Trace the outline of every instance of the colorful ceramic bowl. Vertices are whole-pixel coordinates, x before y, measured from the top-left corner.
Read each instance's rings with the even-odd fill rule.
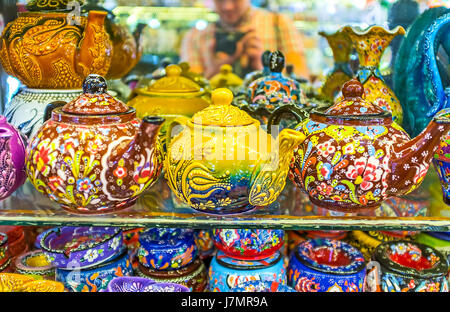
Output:
[[[190,292],[189,288],[183,285],[174,283],[155,283],[146,287],[146,292]]]
[[[109,283],[113,278],[120,276],[131,276],[133,273],[130,260],[126,249],[122,249],[122,251],[119,255],[108,261],[100,264],[96,266],[85,269],[66,270],[59,268],[56,269],[56,280],[62,282],[67,290],[71,292],[97,292],[106,290]]]
[[[44,252],[55,267],[64,269],[87,268],[95,266],[110,259],[115,256],[122,250],[123,242],[122,232],[120,228],[112,227],[63,227],[51,229],[42,236],[40,244]]]
[[[289,260],[288,273],[288,284],[296,290],[300,292],[362,292],[363,290],[365,275],[366,271],[365,267],[366,263],[361,252],[352,246],[341,241],[325,239],[314,239],[305,241],[299,244],[295,250],[293,251]]]
[[[238,286],[231,289],[232,292],[297,292],[293,288],[286,285],[281,284],[277,282],[271,282],[265,281],[255,280],[253,281],[248,281],[243,283]]]
[[[146,288],[150,285],[156,282],[147,278],[132,276],[123,276],[121,277],[116,277],[111,280],[108,284],[107,289],[108,292],[147,292]]]
[[[31,275],[35,277],[39,277],[50,280],[55,279],[55,268],[48,260],[48,259],[42,250],[35,250],[21,255],[16,258],[14,263],[15,267],[15,271],[20,274]]]
[[[138,257],[141,264],[152,269],[161,270],[175,270],[186,266],[194,260],[198,252],[192,232],[184,232],[174,237],[172,232],[166,232],[162,234],[158,231],[152,229],[141,234],[139,238],[140,246],[138,250]]]
[[[219,250],[212,260],[209,269],[209,287],[210,291],[219,292],[228,292],[234,287],[240,286],[243,283],[252,280],[274,281],[284,285],[286,285],[286,272],[282,255],[279,251],[276,252],[271,256],[267,258],[259,260],[239,260],[227,256]]]
[[[374,291],[380,284],[379,289],[384,292],[448,292],[449,290],[446,275],[448,271],[448,265],[445,257],[440,252],[433,248],[422,244],[409,241],[394,241],[380,244],[375,250],[372,258],[379,263],[379,272],[375,272],[376,278],[370,279],[368,286],[368,291]]]
[[[9,250],[8,242],[8,238],[7,234],[3,233],[0,232],[0,267],[1,267],[10,260],[11,256]]]
[[[267,258],[281,248],[284,243],[284,230],[251,229],[213,229],[213,236],[216,248],[222,251],[228,256],[242,260],[257,260]]]
[[[32,276],[13,273],[0,273],[0,292],[60,292],[64,291],[64,286],[60,283],[54,281],[42,280],[35,280]]]
[[[207,270],[204,262],[197,257],[192,263],[185,267],[176,270],[166,271],[153,270],[146,267],[141,264],[139,264],[136,274],[141,277],[147,278],[159,283],[174,283],[181,284],[189,288],[193,292],[201,292],[205,291],[207,283]]]

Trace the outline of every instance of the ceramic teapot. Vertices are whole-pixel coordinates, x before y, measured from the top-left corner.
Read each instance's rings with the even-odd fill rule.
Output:
[[[10,195],[25,182],[26,178],[25,167],[25,156],[26,140],[20,132],[14,127],[7,123],[5,116],[0,116],[0,200],[4,199]]]
[[[30,88],[45,89],[77,89],[81,87],[84,78],[93,73],[105,76],[109,69],[111,60],[111,43],[104,27],[106,12],[91,11],[87,18],[81,16],[79,26],[76,21],[69,25],[71,13],[66,9],[67,1],[57,0],[55,1],[30,1],[27,6],[28,12],[20,12],[17,18],[6,26],[1,37],[0,58],[3,67],[7,73],[18,78],[23,84]]]
[[[382,201],[392,196],[404,195],[416,189],[425,177],[434,153],[437,149],[441,138],[450,128],[449,111],[444,110],[440,112],[420,135],[413,139],[396,123],[391,120],[391,114],[379,107],[362,99],[364,88],[358,80],[354,79],[344,84],[342,91],[344,99],[323,112],[314,112],[295,128],[307,137],[305,141],[295,149],[289,176],[294,183],[308,194],[312,203],[323,208],[341,211],[351,211],[378,207]]]
[[[46,121],[28,145],[27,170],[28,177],[37,190],[58,203],[66,210],[78,213],[98,213],[115,211],[133,205],[139,195],[156,181],[162,166],[162,157],[157,137],[164,118],[153,116],[144,117],[142,121],[136,117],[135,109],[129,107],[108,94],[105,78],[97,75],[88,75],[83,84],[83,94],[76,99],[52,111],[50,120]]]
[[[252,118],[245,112],[232,105],[233,93],[224,87],[212,91],[212,105],[196,113],[191,119],[185,118],[178,118],[170,126],[168,130],[168,149],[164,164],[165,176],[170,187],[178,199],[199,211],[218,214],[237,213],[247,211],[259,206],[265,206],[271,204],[278,196],[284,187],[293,149],[297,145],[302,142],[304,135],[288,128],[283,130],[279,133],[279,146],[272,136],[264,131],[257,120]],[[171,139],[176,125],[182,131]]]

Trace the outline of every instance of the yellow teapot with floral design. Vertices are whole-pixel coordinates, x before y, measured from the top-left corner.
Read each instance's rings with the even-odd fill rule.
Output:
[[[258,120],[254,119],[244,111],[231,105],[233,94],[229,89],[221,88],[212,91],[212,104],[206,108],[196,113],[191,119],[184,117],[175,119],[168,128],[167,139],[168,150],[164,163],[165,176],[170,187],[178,199],[199,211],[217,214],[239,213],[261,206],[266,206],[274,202],[284,187],[289,169],[289,165],[293,155],[293,149],[304,140],[305,136],[297,131],[289,129],[282,130],[276,139],[261,128]]]

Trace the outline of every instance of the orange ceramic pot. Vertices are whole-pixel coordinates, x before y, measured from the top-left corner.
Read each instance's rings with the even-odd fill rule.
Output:
[[[79,17],[79,21],[70,20],[68,11],[53,8],[28,6],[29,12],[20,12],[17,18],[6,26],[1,37],[0,52],[0,59],[4,69],[7,73],[18,78],[23,84],[30,88],[45,89],[80,89],[83,81],[89,74],[105,75],[109,70],[112,54],[112,46],[104,25],[106,12],[90,11],[88,17]]]

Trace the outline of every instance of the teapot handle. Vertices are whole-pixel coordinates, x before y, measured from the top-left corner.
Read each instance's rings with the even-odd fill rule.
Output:
[[[184,116],[178,116],[180,117],[176,117],[169,125],[166,134],[166,149],[168,150],[169,145],[170,147],[171,140],[173,136],[172,135],[173,128],[176,126],[187,126],[187,123],[189,120],[190,119]]]
[[[64,106],[67,103],[63,101],[56,101],[49,103],[45,108],[43,118],[43,122],[45,122],[51,118],[52,111],[56,108]]]
[[[288,113],[286,114],[291,114],[295,118],[298,123],[302,122],[305,119],[309,117],[309,113],[301,109],[297,106],[292,104],[287,104],[289,105],[285,105],[281,106],[273,111],[268,120],[267,130],[270,135],[271,133],[271,129],[273,125],[279,125],[282,115]]]

